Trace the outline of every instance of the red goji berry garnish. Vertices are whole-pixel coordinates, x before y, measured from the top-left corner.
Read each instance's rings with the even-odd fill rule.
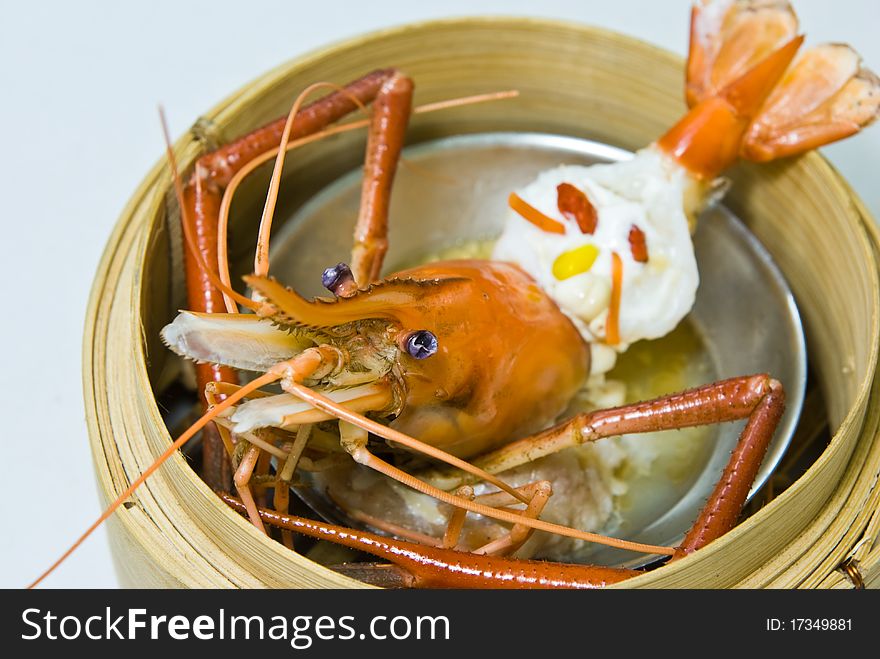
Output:
[[[598,219],[596,210],[585,194],[575,186],[568,183],[562,183],[557,186],[558,199],[557,203],[559,212],[568,219],[575,221],[583,234],[593,234],[596,228]]]
[[[633,259],[637,262],[644,263],[648,262],[648,254],[645,236],[644,232],[635,225],[632,225],[628,237],[629,242]]]

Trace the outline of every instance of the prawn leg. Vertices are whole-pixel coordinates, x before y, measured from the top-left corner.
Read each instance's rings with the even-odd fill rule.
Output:
[[[448,549],[454,549],[459,543],[468,511],[462,508],[454,508],[449,518],[446,531],[441,539],[402,527],[359,510],[346,507],[338,499],[328,492],[335,504],[344,510],[346,517],[374,528],[384,533],[423,545]],[[521,524],[515,524],[507,534],[475,550],[474,554],[505,555],[513,553],[533,535],[534,529]],[[552,487],[548,481],[536,481],[514,489],[528,499],[528,506],[520,513],[526,518],[537,519],[552,494]],[[455,490],[454,496],[485,505],[495,507],[522,504],[522,501],[503,491],[494,492],[475,497],[472,486],[464,485]]]
[[[312,424],[304,424],[297,429],[295,441],[287,443],[288,453],[287,457],[277,470],[274,488],[273,503],[275,510],[281,513],[287,513],[289,509],[289,500],[291,484],[295,470],[311,434]],[[290,549],[294,549],[293,538],[291,532],[287,530],[282,530],[282,542]]]
[[[189,308],[195,311],[208,313],[220,312],[226,309],[222,292],[215,287],[201,265],[216,263],[218,251],[218,223],[223,190],[235,173],[255,157],[277,146],[286,122],[285,116],[221,148],[201,157],[196,163],[194,172],[184,190],[184,211],[181,215],[183,221],[189,223],[188,233],[193,236],[200,259],[189,250],[185,250],[185,270]],[[370,103],[384,83],[393,73],[393,69],[373,72],[347,85],[344,92],[334,92],[302,109],[293,124],[293,137],[302,137],[316,132],[358,108],[358,103]],[[203,477],[213,489],[228,489],[231,482],[231,471],[222,440],[214,426],[210,423],[203,432]],[[198,364],[197,368],[197,391],[204,391],[206,383],[213,381],[235,382],[235,373],[232,369],[211,364]]]
[[[410,78],[396,72],[382,85],[373,105],[369,132],[359,215],[355,228],[351,267],[354,278],[359,286],[364,287],[378,279],[387,248],[388,213],[392,186],[412,107],[413,82]]]
[[[246,508],[251,521],[261,532],[267,533],[257,511],[257,506],[250,488],[249,483],[258,460],[261,454],[258,447],[251,445],[246,450],[241,462],[235,472],[233,480],[234,486]]]
[[[575,416],[563,424],[530,438],[526,438],[477,460],[474,464],[491,473],[498,473],[545,455],[573,446],[611,436],[674,429],[725,422],[748,418],[747,423],[720,479],[697,521],[676,553],[677,557],[696,550],[732,528],[740,512],[784,410],[784,390],[780,383],[765,374],[733,378],[650,401]]]
[[[734,421],[749,417],[771,391],[782,391],[782,385],[765,374],[733,378],[647,401],[577,415],[543,432],[519,440],[474,460],[474,465],[490,473],[500,473],[567,448],[607,437],[675,429]]]
[[[439,588],[599,588],[642,574],[640,570],[519,560],[457,551],[444,547],[428,546],[386,538],[367,532],[353,530],[264,510],[257,511],[265,522],[313,537],[355,548],[390,561],[397,566],[389,583],[406,587]],[[750,407],[749,418],[722,476],[697,519],[671,560],[677,560],[702,547],[727,532],[734,524],[783,410],[785,393],[777,381],[767,379],[754,394],[757,400],[750,405],[743,394],[728,403],[731,408]],[[357,574],[362,579],[375,571],[387,577],[387,566],[366,567]],[[240,501],[221,493],[221,499],[243,514],[246,508]],[[757,378],[738,378],[727,382],[749,383]],[[659,400],[668,403],[674,396]],[[640,406],[627,406],[629,412]],[[649,403],[640,407],[645,413]]]
[[[340,439],[342,446],[356,462],[385,475],[412,489],[454,506],[516,526],[520,525],[586,541],[652,554],[675,555],[674,548],[629,541],[606,536],[548,522],[519,511],[513,511],[503,508],[494,508],[470,499],[453,495],[430,484],[392,465],[373,454],[367,447],[368,433],[362,418],[355,421],[343,420],[350,415],[345,410],[346,414],[339,414]],[[493,484],[500,487],[516,499],[525,499],[524,495],[490,475],[486,474]],[[452,464],[455,459],[447,454],[447,462]]]
[[[259,508],[258,513],[264,522],[305,535],[356,549],[390,561],[403,570],[393,570],[395,585],[419,588],[494,588],[505,589],[544,588],[598,588],[628,579],[639,574],[639,570],[512,559],[471,553],[397,540],[364,531],[358,531],[291,515],[283,515]],[[217,493],[224,502],[239,513],[247,512],[241,501],[224,493]],[[376,571],[385,572],[388,568],[372,566],[357,574],[362,577]]]
[[[720,478],[702,511],[673,558],[675,560],[704,546],[733,528],[740,514],[758,470],[784,410],[784,391],[780,383],[771,379],[768,384],[769,390],[760,399],[752,412],[735,448]]]
[[[235,427],[233,419],[221,418],[216,421],[226,430],[227,424],[248,445],[234,473],[233,484],[247,510],[251,522],[264,533],[265,529],[257,511],[257,505],[253,496],[251,482],[258,465],[272,454],[281,460],[275,480],[274,504],[278,512],[286,512],[289,501],[288,491],[294,471],[308,441],[312,422],[307,417],[316,418],[314,413],[307,411],[285,416],[280,425],[286,426],[285,420],[292,417],[295,421],[296,438],[290,443],[288,454],[259,436],[258,429],[244,430]],[[301,379],[334,368],[339,355],[333,347],[322,345],[298,357],[305,365],[294,375],[295,379]],[[347,401],[355,410],[364,407],[372,410],[378,402],[382,406],[387,405],[390,394],[387,388],[372,387],[378,391]],[[238,389],[229,383],[220,385],[215,384],[208,388],[210,399],[215,400],[215,391],[222,390],[232,393]],[[279,397],[257,395],[254,399],[254,405],[271,404]],[[319,411],[317,420],[323,420]]]
[[[452,513],[449,518],[446,531],[442,540],[440,546],[450,549],[455,547],[458,544],[464,524],[466,519],[467,511],[461,508],[454,508]],[[454,494],[459,497],[473,501],[475,497],[473,488],[468,485],[463,485],[455,490]]]
[[[521,524],[515,524],[506,535],[475,550],[475,554],[498,555],[508,555],[518,550],[534,533],[534,529]],[[523,516],[532,519],[537,519],[540,515],[553,492],[549,481],[539,481],[530,484],[531,498],[527,507],[523,512]]]
[[[344,86],[344,91],[333,92],[302,108],[295,119],[290,139],[296,139],[315,133],[357,109],[359,103],[368,104],[374,99],[382,86],[395,73],[394,69],[375,70]],[[199,174],[203,179],[220,188],[224,188],[242,167],[256,157],[278,146],[287,120],[287,114],[256,130],[232,142],[203,156],[198,160]]]

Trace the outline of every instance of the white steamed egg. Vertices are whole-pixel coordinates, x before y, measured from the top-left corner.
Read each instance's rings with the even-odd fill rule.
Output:
[[[593,374],[605,373],[614,366],[616,355],[637,340],[658,338],[668,333],[685,317],[694,304],[699,278],[686,205],[698,183],[681,167],[654,147],[647,147],[627,161],[587,166],[565,165],[543,172],[514,195],[543,216],[539,226],[512,207],[518,205],[513,194],[502,234],[494,249],[493,259],[514,262],[531,274],[572,320],[593,350]],[[560,201],[559,185],[573,186],[587,197],[595,223],[578,221]],[[617,336],[608,330],[613,294],[618,297]],[[620,269],[619,290],[615,291],[612,263],[616,253]]]

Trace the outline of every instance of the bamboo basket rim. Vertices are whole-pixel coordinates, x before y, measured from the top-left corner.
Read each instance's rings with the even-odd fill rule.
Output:
[[[459,16],[415,21],[372,30],[345,38],[330,44],[317,47],[277,65],[241,85],[208,110],[198,117],[222,122],[225,112],[230,111],[232,106],[247,101],[240,97],[250,94],[257,85],[268,89],[298,69],[306,69],[314,63],[336,53],[384,38],[415,31],[438,27],[444,28],[493,25],[505,27],[524,28],[532,26],[545,26],[562,30],[577,31],[624,42],[651,51],[653,55],[679,65],[683,64],[684,58],[673,52],[637,37],[599,26],[561,19],[500,14],[489,14],[478,16]],[[174,142],[176,153],[190,136],[186,134]],[[158,164],[161,170],[162,162],[161,158]],[[193,163],[187,162],[187,167]]]
[[[846,546],[846,557],[825,576],[820,583],[829,587],[842,587],[845,582],[860,590],[873,582],[872,587],[880,587],[880,512],[880,377],[875,376],[871,394],[873,398],[875,430],[870,442],[869,453],[859,471],[865,474],[870,483],[864,496],[863,511],[859,516],[862,520],[855,531],[861,535]],[[880,226],[849,182],[841,175],[831,163],[826,164],[832,169],[843,187],[847,189],[848,196],[861,218],[863,227],[871,242],[880,272]],[[852,571],[846,568],[847,564],[851,565]],[[878,332],[873,335],[878,339]]]
[[[680,67],[684,59],[676,54],[640,39],[608,29],[571,21],[528,17],[496,16],[480,16],[419,21],[371,31],[311,51],[277,66],[241,86],[200,116],[221,123],[248,104],[249,99],[274,86],[284,79],[338,52],[401,33],[436,27],[452,28],[489,25],[508,28],[527,28],[538,25],[617,40],[630,47],[650,50],[652,54]],[[155,185],[165,193],[171,184],[165,161],[161,156],[127,203],[112,231],[99,263],[87,308],[83,345],[83,381],[87,412],[97,408],[93,359],[102,303],[112,282],[107,277],[123,244],[120,239],[131,230],[137,231],[131,240],[137,241],[133,303],[134,309],[140,309],[142,290],[138,282],[149,251],[146,227],[136,224],[138,214],[151,217],[164,198],[164,194],[155,194]],[[875,222],[851,188],[824,156],[815,152],[802,156],[828,170],[829,179],[847,190],[862,224],[860,243],[865,255],[873,255],[871,243],[880,250],[880,235]],[[880,344],[880,315],[875,308],[870,321],[873,336],[870,351],[871,366],[858,386],[858,394],[834,435],[838,436],[840,428],[856,422],[860,411],[867,405],[876,379],[876,367]],[[202,147],[189,130],[173,144],[182,171],[190,167]],[[97,414],[86,414],[96,470],[113,479],[106,466],[97,459],[103,452]],[[222,515],[238,524],[247,525],[246,521],[223,504],[203,481],[196,476],[196,487]],[[146,364],[147,354],[143,335],[138,335],[137,376],[139,383],[150,388]],[[362,583],[339,575],[315,563],[315,571],[322,571],[337,585],[364,587]],[[764,508],[730,532],[731,540],[744,532],[746,525],[758,524],[769,512]],[[151,396],[153,402],[148,412],[152,420],[160,426],[168,445],[172,439],[164,425],[155,397]],[[687,570],[696,557],[692,556],[659,570],[665,573]],[[627,581],[622,587],[650,585],[656,571]],[[872,272],[875,293],[880,279],[876,258]],[[782,497],[794,495],[787,491],[769,504],[768,508],[777,504]],[[179,451],[172,460],[185,461]],[[705,555],[713,551],[711,545],[700,552]],[[875,514],[869,522],[874,524],[879,515]],[[833,439],[823,457],[834,443]],[[818,461],[810,469],[817,469]]]
[[[880,396],[880,379],[877,374],[877,361],[880,354],[880,308],[875,305],[871,318],[871,335],[870,366],[858,387],[858,394],[838,426],[832,433],[831,441],[818,458],[798,480],[758,511],[726,533],[725,537],[732,541],[746,533],[750,528],[759,524],[788,499],[797,495],[799,488],[809,486],[810,475],[821,469],[838,445],[843,429],[849,425],[856,424],[864,425],[866,419],[859,419],[859,411],[869,406],[871,395]],[[872,271],[875,295],[880,285],[880,229],[867,208],[849,184],[826,158],[815,150],[801,157],[811,158],[827,169],[833,182],[847,191],[862,231],[860,235],[862,245],[872,256],[875,265]],[[656,578],[656,573],[662,570],[664,574],[680,573],[689,569],[694,562],[706,560],[713,554],[722,550],[720,543],[712,543],[697,553],[689,555],[678,561],[612,586],[614,588],[636,588],[640,586],[649,586]],[[870,442],[880,447],[879,435],[874,434]],[[871,516],[880,524],[880,507]],[[873,490],[877,490],[876,484],[880,473],[875,472]],[[857,451],[854,447],[849,459],[851,463]],[[859,444],[868,438],[862,436]],[[870,520],[865,520],[864,529]],[[874,406],[880,406],[880,400]]]

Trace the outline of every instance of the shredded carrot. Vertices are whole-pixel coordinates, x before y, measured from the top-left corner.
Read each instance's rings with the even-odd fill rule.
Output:
[[[610,304],[606,325],[606,343],[609,345],[615,345],[620,342],[619,329],[619,318],[622,287],[623,271],[623,263],[621,257],[616,252],[612,252],[612,284]]]
[[[508,201],[510,208],[512,209],[529,222],[546,232],[560,234],[565,234],[565,228],[563,224],[545,215],[541,212],[530,205],[518,196],[515,192],[511,192]]]

